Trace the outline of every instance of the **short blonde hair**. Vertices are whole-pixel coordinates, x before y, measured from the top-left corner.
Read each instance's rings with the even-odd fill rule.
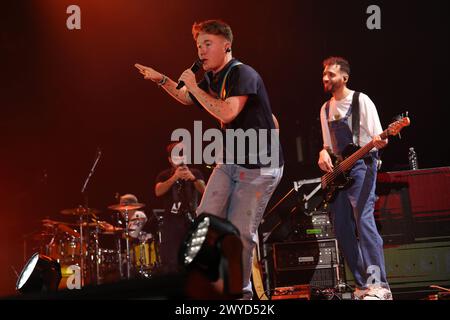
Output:
[[[217,19],[215,20],[208,20],[200,22],[199,23],[195,22],[192,28],[192,32],[194,40],[197,41],[198,36],[200,32],[209,34],[220,35],[222,36],[231,43],[233,42],[233,34],[230,26],[222,20]]]

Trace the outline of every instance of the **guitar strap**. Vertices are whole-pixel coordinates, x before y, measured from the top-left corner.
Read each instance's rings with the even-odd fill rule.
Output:
[[[218,95],[221,100],[225,100],[227,97],[227,93],[225,87],[226,81],[230,72],[234,66],[241,65],[242,63],[236,60],[229,65],[218,87],[219,87],[219,91]],[[208,85],[208,88],[210,88],[210,85],[211,81],[209,78],[208,74],[207,73],[205,76],[206,81]]]
[[[359,101],[359,97],[360,93],[355,91],[353,95],[352,104],[351,103],[352,113],[352,125],[353,141],[356,145],[360,146],[359,136],[360,138],[360,118]]]
[[[234,61],[229,67],[225,74],[225,75],[222,80],[222,82],[219,87],[220,98],[224,101],[227,97],[227,93],[225,88],[225,84],[228,76],[232,68],[238,65],[241,65],[242,63],[238,61]]]
[[[359,98],[360,92],[355,91],[353,95],[351,106],[352,121],[352,125],[353,141],[355,144],[359,146],[360,126],[360,117],[359,102]],[[329,116],[329,112],[330,100],[328,100],[326,106],[326,117],[328,120]]]

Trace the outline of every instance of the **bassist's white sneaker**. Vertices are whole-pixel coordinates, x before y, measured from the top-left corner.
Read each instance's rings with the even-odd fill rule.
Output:
[[[363,300],[393,300],[392,294],[390,290],[386,288],[378,286],[377,286],[370,288],[366,294],[364,295]]]
[[[353,294],[356,301],[357,300],[362,300],[364,297],[369,291],[369,289],[364,289],[356,288]]]

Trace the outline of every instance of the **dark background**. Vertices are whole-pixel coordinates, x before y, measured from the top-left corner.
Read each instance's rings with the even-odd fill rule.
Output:
[[[269,93],[274,113],[279,119],[286,163],[284,177],[272,200],[271,205],[291,189],[293,181],[321,176],[316,163],[321,144],[319,109],[327,98],[321,86],[322,60],[329,55],[342,55],[350,61],[352,67],[349,88],[367,93],[377,106],[383,127],[387,126],[395,115],[409,110],[411,126],[403,130],[401,140],[394,138],[383,153],[383,172],[406,169],[408,148],[415,147],[422,169],[449,165],[447,94],[449,84],[448,15],[442,1],[335,1],[291,0],[233,1],[55,0],[9,0],[0,4],[0,295],[13,294],[16,277],[14,270],[19,273],[27,256],[23,246],[23,236],[41,229],[41,219],[71,220],[58,212],[62,209],[74,207],[85,202],[80,191],[94,161],[97,148],[102,148],[102,157],[88,187],[89,206],[102,211],[101,217],[107,219],[111,213],[106,207],[116,202],[115,193],[135,193],[148,211],[162,206],[153,193],[155,176],[167,166],[165,146],[175,128],[193,129],[193,120],[203,120],[203,128],[215,127],[216,123],[207,113],[195,108],[185,108],[141,76],[133,66],[136,62],[153,67],[175,80],[197,57],[191,33],[192,22],[221,17],[230,24],[235,36],[233,55],[255,68],[263,78]],[[81,7],[81,30],[68,30],[66,7],[75,3]],[[381,7],[381,30],[368,30],[366,9],[372,3]],[[298,161],[297,137],[302,141],[302,161]],[[207,177],[210,172],[204,167],[199,167]]]

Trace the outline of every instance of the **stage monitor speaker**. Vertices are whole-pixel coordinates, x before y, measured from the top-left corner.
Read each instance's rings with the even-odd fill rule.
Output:
[[[375,207],[375,215],[377,226],[385,244],[396,245],[427,241],[450,236],[450,198],[448,192],[450,188],[450,166],[441,168],[426,169],[379,173],[377,179],[377,187],[376,192],[378,197]]]
[[[410,291],[410,289],[427,288],[431,285],[439,285],[445,287],[450,286],[450,238],[446,241],[427,242],[384,247],[385,264],[387,277],[390,286],[393,290]],[[346,277],[349,284],[354,285],[354,278],[346,265]]]

